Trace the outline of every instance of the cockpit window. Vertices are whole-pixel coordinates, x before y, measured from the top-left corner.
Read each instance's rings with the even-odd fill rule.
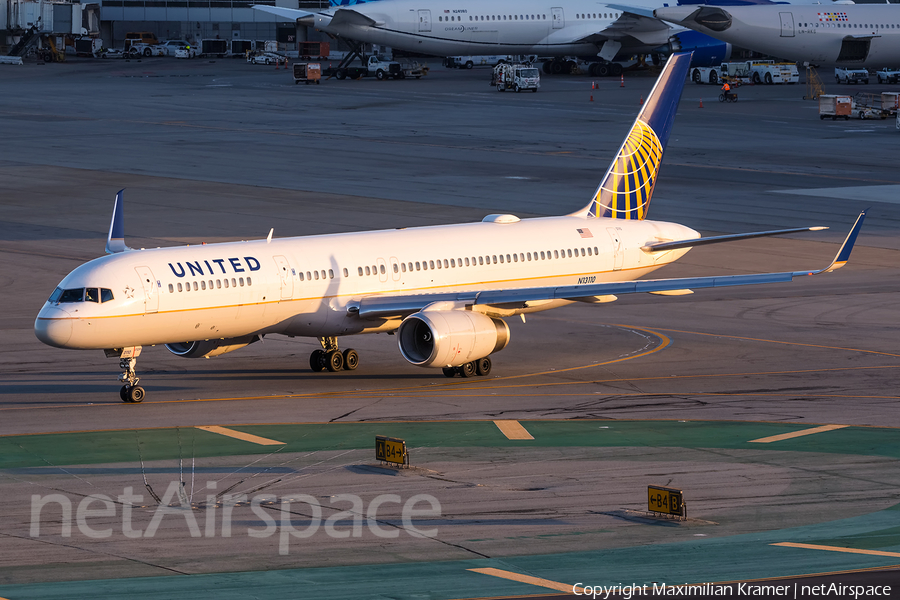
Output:
[[[83,301],[84,295],[84,288],[79,288],[75,289],[70,289],[64,290],[59,300],[60,303],[64,303],[79,302]]]
[[[77,288],[64,290],[58,287],[49,299],[49,302],[62,303],[69,303],[86,301],[99,303],[114,300],[112,290],[104,288]]]

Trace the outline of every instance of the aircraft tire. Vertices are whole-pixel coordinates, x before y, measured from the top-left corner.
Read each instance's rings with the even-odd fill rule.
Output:
[[[138,386],[134,386],[129,388],[127,395],[128,397],[128,402],[133,403],[138,403],[142,402],[145,396],[145,391],[142,387]]]
[[[312,352],[310,356],[309,361],[310,367],[313,372],[321,372],[324,368],[324,350],[318,349]]]
[[[124,402],[129,402],[128,397],[128,386],[122,386],[119,393],[121,401]]]
[[[340,351],[333,350],[325,354],[325,360],[328,371],[333,372],[337,372],[343,370],[344,364],[343,356]]]
[[[343,352],[344,369],[349,370],[354,370],[357,368],[359,361],[359,356],[356,350],[352,349],[348,349]]]
[[[612,63],[610,69],[610,74],[613,76],[619,76],[621,75],[623,70],[622,66],[618,63]]]
[[[606,77],[610,75],[610,67],[604,63],[600,63],[597,68],[597,75],[601,77]]]
[[[462,378],[467,378],[476,376],[477,370],[475,362],[468,362],[456,368]]]
[[[455,376],[456,374],[456,368],[448,367],[444,367],[442,371],[445,377],[451,378]]]
[[[492,362],[487,356],[476,361],[475,362],[476,368],[476,372],[478,376],[487,376],[491,372],[492,366]]]

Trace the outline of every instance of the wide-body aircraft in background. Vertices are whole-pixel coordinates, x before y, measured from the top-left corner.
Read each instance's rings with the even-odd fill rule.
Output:
[[[794,277],[831,271],[845,264],[864,219],[861,214],[834,260],[825,268],[808,271],[650,280],[636,280],[681,257],[693,246],[814,229],[804,228],[701,238],[697,232],[680,224],[645,219],[690,64],[690,53],[671,55],[589,204],[565,216],[524,219],[508,214],[493,214],[476,223],[401,229],[301,237],[277,238],[196,246],[132,250],[125,245],[122,194],[117,195],[107,243],[108,255],[81,265],[64,278],[41,309],[35,322],[35,334],[43,343],[61,348],[102,350],[120,360],[123,402],[139,402],[145,397],[134,368],[142,346],[163,345],[177,355],[190,358],[215,356],[241,348],[272,334],[318,338],[322,346],[309,356],[313,371],[355,369],[360,358],[354,349],[338,350],[339,337],[366,333],[395,332],[401,356],[412,365],[442,369],[446,376],[484,376],[492,369],[491,355],[509,344],[509,328],[503,319],[576,303],[603,304],[629,293],[679,295],[704,288],[791,281]]]
[[[615,61],[641,54],[657,55],[671,51],[694,51],[694,67],[718,64],[729,57],[730,45],[688,30],[674,35],[671,27],[653,16],[652,10],[660,5],[659,0],[637,0],[623,4],[569,0],[492,0],[488,2],[469,0],[436,3],[431,0],[381,0],[346,6],[340,6],[314,12],[267,5],[252,5],[256,9],[346,39],[436,56],[481,55],[512,55],[523,54],[557,58],[547,63],[546,71],[556,73],[565,69],[564,57],[578,57],[591,62],[590,75],[618,75],[623,67]]]
[[[657,8],[653,13],[659,18],[743,48],[793,61],[818,66],[843,66],[874,67],[895,66],[900,64],[900,6],[893,4],[847,4],[839,3],[786,5],[782,4],[762,3],[753,5],[725,6],[695,4]]]

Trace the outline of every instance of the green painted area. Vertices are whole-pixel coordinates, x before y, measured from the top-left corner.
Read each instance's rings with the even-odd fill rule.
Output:
[[[187,597],[196,600],[236,600],[250,597],[305,598],[323,600],[366,599],[439,600],[548,593],[546,589],[471,572],[467,569],[491,567],[568,584],[608,585],[665,583],[671,585],[690,583],[718,582],[890,566],[900,562],[895,558],[771,546],[782,541],[813,543],[825,533],[838,534],[837,540],[849,539],[890,528],[896,523],[898,511],[896,507],[880,512],[827,523],[775,531],[648,546],[480,560],[426,562],[281,570],[82,581],[23,585],[0,585],[0,597],[16,600],[49,600],[88,597],[96,600]]]
[[[251,425],[229,428],[286,443],[281,452],[319,451],[373,448],[376,434],[404,438],[410,449],[421,447],[642,447],[719,448],[856,454],[900,458],[900,429],[853,427],[766,444],[750,443],[750,440],[811,428],[806,425],[763,423],[678,421],[524,421],[535,440],[507,440],[491,421]],[[244,454],[268,454],[279,450],[279,446],[262,446],[189,427],[184,428],[87,432],[0,437],[0,468],[109,463],[176,459],[182,457],[208,457]]]

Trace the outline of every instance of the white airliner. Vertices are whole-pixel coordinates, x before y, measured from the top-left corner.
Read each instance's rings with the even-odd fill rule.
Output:
[[[316,12],[311,12],[274,6],[256,5],[251,7],[343,38],[437,56],[531,54],[556,57],[579,56],[594,61],[591,75],[619,75],[622,65],[607,65],[616,58],[656,52],[669,45],[670,26],[652,16],[652,9],[661,4],[656,0],[635,0],[628,5],[580,0],[493,0],[489,3],[466,0],[438,4],[425,0],[382,0],[345,7],[335,7]],[[693,39],[678,46],[683,50],[692,50],[694,46],[725,45],[707,38],[701,41]],[[554,60],[548,68],[553,73],[561,72],[564,62]]]
[[[900,64],[900,7],[895,4],[839,4],[786,5],[766,4],[743,6],[730,6],[692,5],[658,8],[653,12],[658,18],[675,23],[737,46],[778,57],[818,66],[849,66],[872,67],[895,66]]]
[[[551,309],[576,302],[599,304],[628,293],[685,294],[691,289],[789,281],[795,277],[832,271],[846,263],[864,218],[862,212],[833,262],[823,269],[809,271],[634,281],[684,255],[692,246],[822,228],[805,228],[700,238],[697,232],[681,224],[644,220],[690,64],[690,53],[672,55],[588,205],[570,215],[522,220],[510,214],[492,214],[476,223],[278,239],[214,244],[198,246],[132,250],[125,246],[121,191],[117,196],[105,256],[81,265],[64,278],[36,317],[35,334],[44,343],[61,348],[105,350],[108,357],[119,357],[123,383],[120,395],[125,402],[140,402],[144,396],[133,367],[142,346],[162,344],[182,357],[210,357],[236,350],[272,334],[318,338],[324,349],[314,351],[309,359],[313,371],[355,369],[360,358],[353,349],[338,351],[337,337],[361,333],[396,332],[401,355],[415,366],[442,368],[447,376],[487,375],[491,368],[490,355],[508,345],[509,329],[503,318]]]

